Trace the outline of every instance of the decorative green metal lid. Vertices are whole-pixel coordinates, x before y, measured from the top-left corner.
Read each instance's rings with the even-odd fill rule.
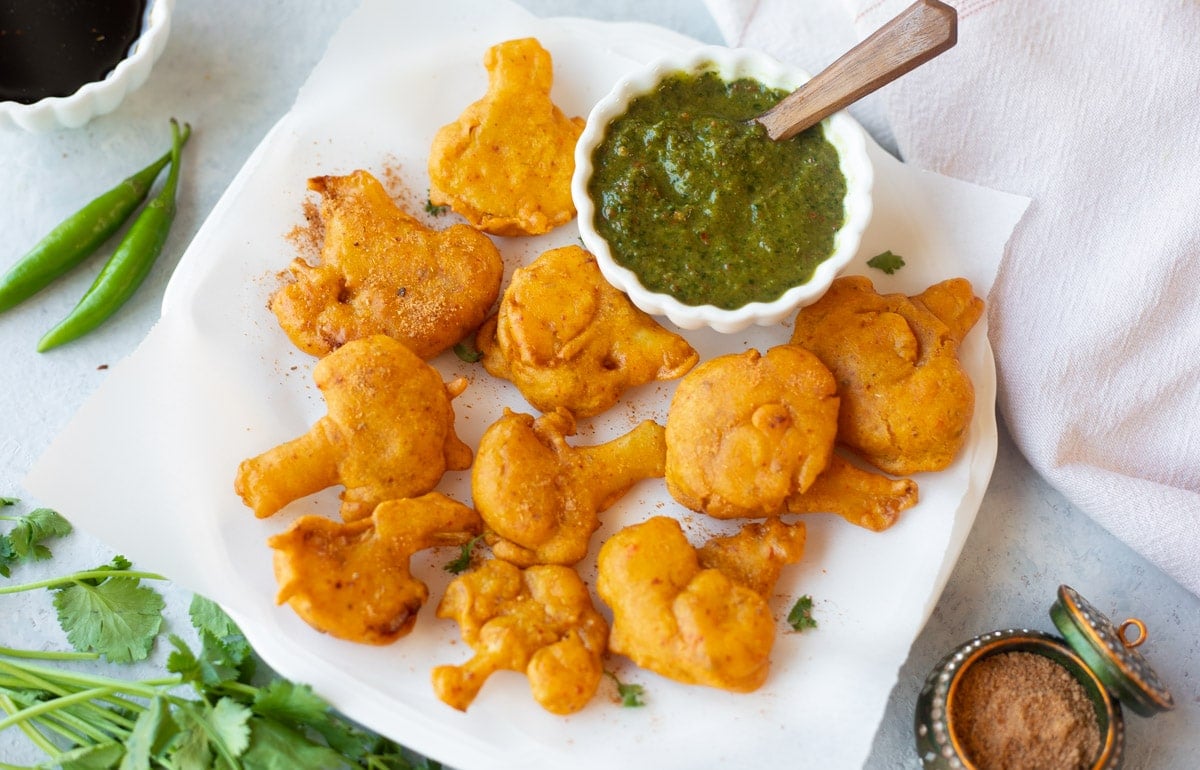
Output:
[[[1057,600],[1050,609],[1051,618],[1068,643],[1123,705],[1144,716],[1150,716],[1174,708],[1174,699],[1136,648],[1147,639],[1147,627],[1138,619],[1128,619],[1118,627],[1070,587],[1063,585],[1059,587]],[[1138,635],[1131,639],[1126,636],[1129,629],[1135,629]]]

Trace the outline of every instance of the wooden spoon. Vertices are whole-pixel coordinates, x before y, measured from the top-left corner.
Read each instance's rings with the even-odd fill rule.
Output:
[[[957,14],[954,8],[938,0],[918,0],[755,120],[764,126],[772,140],[783,140],[791,137],[876,90],[954,46],[957,40]]]

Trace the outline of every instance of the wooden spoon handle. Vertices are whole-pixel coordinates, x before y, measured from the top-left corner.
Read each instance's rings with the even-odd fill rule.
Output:
[[[957,40],[957,15],[954,8],[938,0],[918,0],[806,83],[756,119],[774,140],[787,139],[883,86],[954,46]]]

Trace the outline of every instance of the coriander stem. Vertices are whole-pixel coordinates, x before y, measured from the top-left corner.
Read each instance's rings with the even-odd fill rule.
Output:
[[[0,654],[7,657],[29,659],[58,660],[98,660],[101,654],[94,652],[56,651],[41,651],[10,648],[0,646]]]
[[[52,731],[68,741],[73,745],[84,745],[85,739],[80,733],[73,730],[66,726],[62,719],[56,718],[60,715],[44,715],[39,717],[35,717],[28,721],[32,723],[38,723],[48,730]],[[22,723],[22,729],[32,729],[34,725],[27,723]],[[111,740],[107,738],[104,740]]]
[[[221,683],[221,689],[230,692],[240,693],[253,697],[259,692],[258,688],[235,681],[229,681]]]
[[[98,697],[111,694],[115,688],[106,687],[81,690],[71,695],[64,696],[48,701],[43,701],[15,712],[0,721],[0,732],[15,724],[20,724],[29,719],[77,703],[84,703]]]
[[[7,672],[26,687],[32,686],[59,697],[66,697],[70,692],[63,684],[76,688],[93,687],[111,687],[113,692],[123,691],[130,692],[129,683],[119,680],[76,675],[56,669],[49,669],[29,664],[19,666],[0,660],[0,672]],[[133,723],[118,713],[91,702],[80,704],[80,708],[87,709],[94,717],[127,729],[131,728]],[[131,701],[122,700],[109,695],[104,698],[124,709],[143,709],[141,705]],[[148,694],[143,692],[133,692],[132,694],[153,697],[158,691],[152,688]],[[45,678],[37,674],[45,674]]]
[[[62,724],[64,731],[68,728],[99,741],[106,741],[114,739],[114,733],[126,733],[132,728],[132,724],[127,722],[123,724],[117,723],[111,721],[100,724],[100,719],[93,723],[73,712],[79,707],[71,706],[53,714],[41,718],[47,721],[53,720]],[[92,703],[82,704],[90,712],[96,710]],[[66,733],[60,732],[64,737]]]
[[[20,727],[29,739],[41,750],[51,758],[57,757],[60,752],[54,744],[32,725],[21,722]],[[0,705],[7,714],[11,715],[19,712],[16,705],[8,695],[0,695]]]
[[[16,585],[0,587],[0,595],[16,593],[42,588],[46,588],[94,579],[120,578],[137,579],[166,580],[166,578],[155,573],[137,571],[106,569],[98,569],[79,572],[69,575]]]
[[[122,693],[150,698],[160,695],[160,687],[167,685],[174,686],[182,683],[182,677],[154,680],[157,684],[151,685],[137,681],[131,681],[64,671],[63,670],[31,664],[23,664],[19,667],[0,660],[0,671],[6,671],[24,679],[31,675],[39,675],[47,678],[43,681],[82,687],[100,688],[109,687]],[[46,689],[54,689],[43,684],[38,684]]]

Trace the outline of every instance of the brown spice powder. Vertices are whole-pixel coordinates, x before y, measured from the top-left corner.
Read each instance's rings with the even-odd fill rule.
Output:
[[[1100,732],[1095,710],[1084,688],[1063,666],[1044,656],[1027,652],[1009,652],[991,656],[976,663],[963,673],[950,707],[951,728],[963,748],[966,757],[980,770],[1086,770],[1092,766],[1101,746]]]

